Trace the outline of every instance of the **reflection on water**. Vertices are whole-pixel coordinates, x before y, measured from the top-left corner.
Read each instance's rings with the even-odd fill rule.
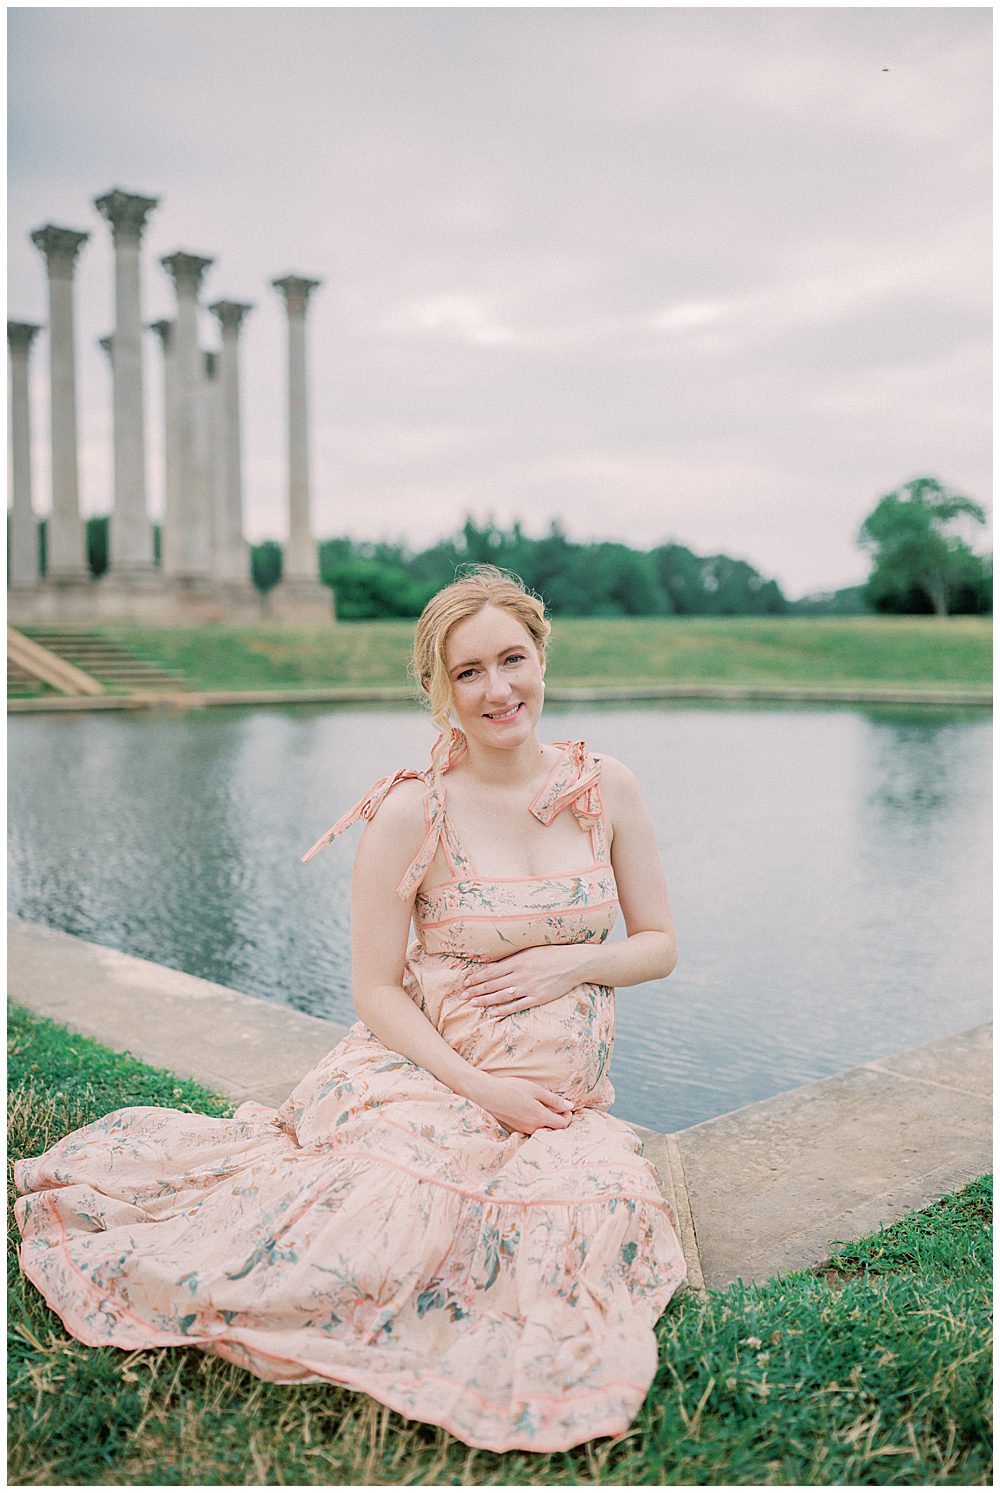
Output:
[[[671,979],[619,992],[615,1113],[658,1129],[673,1130],[818,1077],[989,1018],[989,722],[979,711],[660,706],[547,708],[547,739],[580,738],[629,762],[647,793],[660,839],[681,939],[681,962]],[[348,955],[351,834],[306,868],[298,857],[378,776],[401,765],[424,765],[432,738],[427,718],[411,708],[291,708],[231,711],[15,718],[10,723],[10,906],[17,914],[338,1022],[353,1021]]]

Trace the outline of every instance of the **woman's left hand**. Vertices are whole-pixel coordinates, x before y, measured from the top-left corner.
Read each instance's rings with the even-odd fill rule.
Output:
[[[554,944],[527,948],[502,959],[483,964],[465,976],[464,988],[472,1005],[489,1010],[493,1015],[506,1016],[555,1000],[583,982],[587,946],[580,944]]]

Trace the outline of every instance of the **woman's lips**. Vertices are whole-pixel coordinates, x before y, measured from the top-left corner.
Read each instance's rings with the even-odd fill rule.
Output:
[[[485,713],[485,718],[495,721],[503,722],[504,721],[514,719],[523,706],[523,702],[519,702],[516,706],[510,707],[507,711],[499,713]]]

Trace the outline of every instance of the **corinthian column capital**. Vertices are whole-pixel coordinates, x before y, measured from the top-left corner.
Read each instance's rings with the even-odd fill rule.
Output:
[[[216,316],[224,330],[238,331],[246,314],[253,309],[253,303],[240,303],[233,301],[221,300],[209,305],[208,310]]]
[[[290,275],[271,280],[272,286],[281,292],[285,300],[288,314],[304,314],[310,293],[321,285],[322,281]]]
[[[7,333],[8,341],[11,351],[28,351],[35,336],[40,329],[40,325],[23,323],[7,320]]]
[[[214,260],[179,251],[170,255],[162,257],[160,262],[170,275],[173,280],[178,293],[187,292],[197,295],[205,271],[213,264]]]
[[[77,255],[82,246],[90,237],[89,233],[71,230],[51,224],[47,224],[31,233],[31,241],[44,254],[50,276],[71,276],[74,268]]]
[[[93,200],[94,204],[111,225],[114,241],[130,239],[138,242],[143,231],[148,213],[158,205],[159,199],[146,197],[115,189]]]

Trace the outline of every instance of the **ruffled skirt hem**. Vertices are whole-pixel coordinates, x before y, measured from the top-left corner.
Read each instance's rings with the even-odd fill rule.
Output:
[[[565,1451],[599,1437],[619,1438],[628,1431],[646,1396],[655,1369],[656,1342],[652,1327],[674,1294],[686,1284],[683,1262],[674,1277],[645,1301],[642,1315],[633,1307],[629,1327],[633,1365],[642,1339],[647,1339],[643,1382],[616,1380],[562,1394],[526,1393],[500,1405],[472,1386],[428,1369],[375,1371],[351,1360],[350,1344],[341,1351],[342,1362],[331,1363],[333,1343],[325,1340],[326,1362],[308,1352],[308,1347],[279,1353],[253,1339],[267,1335],[220,1324],[218,1332],[182,1332],[151,1324],[118,1302],[114,1307],[115,1322],[99,1332],[91,1325],[109,1306],[108,1297],[92,1284],[72,1259],[66,1229],[54,1207],[49,1208],[53,1228],[51,1234],[36,1225],[25,1235],[18,1253],[22,1269],[70,1333],[87,1347],[113,1347],[129,1352],[166,1347],[186,1347],[212,1354],[268,1382],[283,1384],[329,1384],[366,1395],[406,1418],[438,1426],[468,1446],[497,1453],[519,1450],[545,1454]],[[352,1346],[359,1360],[368,1352],[364,1341]],[[59,1284],[68,1275],[74,1277],[75,1291]],[[62,1269],[54,1269],[53,1250],[62,1254]]]

